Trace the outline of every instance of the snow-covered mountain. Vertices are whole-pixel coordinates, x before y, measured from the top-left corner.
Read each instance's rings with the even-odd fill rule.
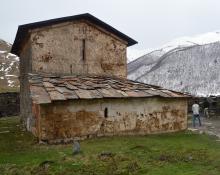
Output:
[[[220,95],[220,32],[215,32],[202,35],[198,35],[194,37],[183,37],[179,39],[174,40],[165,45],[160,49],[147,54],[133,61],[128,64],[128,78],[134,80],[150,84],[158,85],[166,88],[179,91],[186,92],[196,95],[203,96],[216,95]],[[155,56],[154,53],[158,53],[158,50],[161,55]]]
[[[220,31],[216,31],[214,32],[210,32],[203,34],[196,35],[191,37],[187,36],[182,37],[172,40],[158,48],[137,49],[131,48],[129,46],[127,53],[127,58],[128,63],[140,57],[146,55],[144,54],[152,52],[155,50],[162,50],[165,52],[167,52],[177,47],[183,47],[195,45],[202,45],[216,42],[220,41]]]
[[[156,50],[149,53],[140,57],[137,59],[129,63],[128,64],[128,75],[129,79],[133,79],[134,80],[138,77],[143,75],[149,71],[152,67],[153,65],[157,63],[158,59],[164,54],[165,54],[165,50],[164,52],[163,49],[159,49],[161,50]]]
[[[18,71],[19,61],[18,57],[10,53],[11,48],[11,44],[8,43],[2,40],[0,40],[0,91],[9,91],[18,89],[19,85],[18,78]]]
[[[210,32],[203,34],[201,34],[190,37],[187,36],[178,38],[171,41],[162,46],[163,49],[167,51],[171,50],[177,47],[183,47],[195,45],[203,45],[212,43],[220,41],[220,31],[216,31],[214,32]]]

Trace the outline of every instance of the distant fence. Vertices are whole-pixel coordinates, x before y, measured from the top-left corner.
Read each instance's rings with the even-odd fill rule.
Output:
[[[19,93],[17,92],[9,92],[5,93],[0,93],[0,117],[6,117],[19,115],[20,110],[19,107],[20,109]]]

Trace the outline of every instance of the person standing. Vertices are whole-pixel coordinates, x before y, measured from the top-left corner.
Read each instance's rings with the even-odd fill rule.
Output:
[[[196,120],[197,118],[199,122],[199,126],[201,126],[201,122],[199,113],[199,109],[200,109],[199,105],[197,101],[194,101],[196,102],[192,105],[193,117],[193,127],[197,126],[196,125]]]
[[[208,113],[209,107],[209,103],[207,99],[205,99],[204,104],[204,117],[209,118],[209,111]]]

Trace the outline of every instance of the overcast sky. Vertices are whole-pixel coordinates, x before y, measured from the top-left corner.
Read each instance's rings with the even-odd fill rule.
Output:
[[[18,25],[43,20],[54,18],[74,15],[88,12],[138,41],[140,43],[131,47],[135,49],[142,49],[158,47],[175,38],[183,36],[189,36],[197,34],[220,30],[220,0],[2,0],[0,6],[0,38],[12,43],[15,37]]]

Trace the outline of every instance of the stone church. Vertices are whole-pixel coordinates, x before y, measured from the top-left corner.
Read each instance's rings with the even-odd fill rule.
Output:
[[[79,15],[32,23],[19,26],[14,43],[12,47],[12,52],[20,57],[20,115],[28,130],[41,140],[51,143],[58,142],[67,142],[71,141],[75,138],[82,139],[101,136],[146,134],[179,131],[187,128],[187,103],[188,95],[164,89],[160,87],[137,82],[126,79],[127,75],[127,62],[126,51],[127,47],[137,43],[135,40],[117,30],[111,26],[100,20],[90,14]]]

